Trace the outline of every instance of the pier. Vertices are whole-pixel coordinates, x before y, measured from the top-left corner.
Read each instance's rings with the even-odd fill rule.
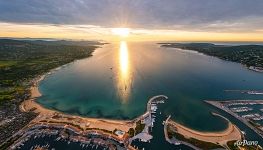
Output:
[[[263,95],[263,91],[261,90],[223,90],[226,92],[234,92],[247,94],[254,95]]]
[[[107,145],[115,145],[120,148],[131,148],[130,144],[133,140],[138,139],[144,142],[149,142],[153,138],[148,129],[153,127],[155,120],[155,115],[151,115],[156,113],[157,108],[157,104],[164,103],[164,101],[168,99],[168,97],[164,95],[158,95],[149,99],[147,103],[146,110],[144,114],[133,120],[124,121],[104,119],[86,118],[77,116],[67,115],[56,111],[48,110],[43,108],[44,111],[29,124],[12,137],[11,138],[15,142],[9,149],[15,149],[23,146],[25,142],[31,138],[41,138],[47,136],[57,136],[56,140],[60,140],[69,141],[66,143],[70,144],[72,142],[80,142],[82,148],[92,141],[97,141],[98,145],[103,145],[107,147]],[[127,132],[129,128],[133,128],[136,121],[141,121],[145,126],[142,132],[130,138]],[[115,129],[123,134],[121,137],[115,133]],[[33,106],[39,106],[35,102]]]
[[[158,110],[157,104],[164,103],[164,101],[168,99],[168,97],[164,95],[158,95],[149,99],[149,101],[147,103],[147,109],[145,113],[135,120],[143,122],[144,125],[145,123],[145,126],[142,132],[129,139],[129,143],[131,144],[133,140],[139,139],[140,140],[143,142],[149,142],[153,137],[150,133],[149,128],[152,128],[154,125],[155,120],[155,116],[151,114],[157,113],[156,112],[157,108]]]
[[[245,118],[245,117],[240,116],[232,111],[232,110],[228,108],[229,106],[242,105],[257,105],[255,104],[261,105],[263,104],[263,100],[235,100],[231,101],[204,101],[207,103],[217,108],[226,112],[234,117],[243,123],[251,129],[256,133],[263,138],[263,132],[258,129],[247,121]]]

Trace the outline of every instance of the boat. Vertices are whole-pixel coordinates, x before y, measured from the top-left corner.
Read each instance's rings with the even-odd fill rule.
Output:
[[[246,135],[246,132],[245,131],[241,131],[242,134],[245,135]]]
[[[178,142],[174,142],[174,145],[180,145],[182,143]]]

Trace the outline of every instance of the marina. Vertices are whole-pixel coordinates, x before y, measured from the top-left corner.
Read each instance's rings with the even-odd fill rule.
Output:
[[[262,123],[254,122],[257,121],[262,120],[263,118],[262,114],[256,113],[252,113],[245,111],[246,113],[242,115],[239,114],[240,111],[236,111],[236,109],[231,109],[228,107],[235,106],[241,106],[247,108],[246,106],[251,106],[261,105],[263,104],[263,100],[233,100],[229,101],[204,101],[228,113],[236,118],[242,122],[250,128],[256,133],[263,138],[263,125]],[[255,111],[260,112],[260,110],[257,110]]]
[[[126,43],[122,42],[119,46],[114,44],[110,44],[96,50],[91,58],[76,61],[62,68],[53,71],[37,84],[39,91],[42,95],[35,97],[37,100],[29,100],[21,106],[21,110],[28,110],[32,109],[41,114],[37,118],[37,124],[49,124],[63,127],[65,123],[69,124],[69,128],[80,133],[86,130],[90,129],[98,131],[96,134],[109,131],[118,138],[124,137],[123,132],[128,134],[130,128],[136,128],[136,122],[140,121],[140,126],[147,124],[148,128],[143,127],[140,131],[144,131],[133,140],[128,147],[132,148],[149,149],[157,150],[161,148],[170,149],[178,148],[191,149],[190,147],[182,144],[178,145],[169,144],[165,139],[163,129],[164,127],[162,123],[171,115],[171,119],[179,122],[192,129],[206,132],[221,131],[227,128],[227,123],[221,119],[212,116],[210,112],[216,109],[205,104],[202,100],[214,97],[228,99],[233,98],[256,99],[261,95],[255,94],[243,94],[239,92],[225,92],[224,89],[237,89],[244,86],[248,89],[260,89],[261,76],[255,73],[244,69],[236,64],[222,61],[208,56],[162,48],[152,43]],[[157,93],[161,93],[170,97],[168,101],[148,104],[150,98]],[[250,106],[254,110],[255,102],[251,101],[248,106],[239,105],[237,104],[229,107],[238,108],[237,111],[249,110]],[[73,144],[76,137],[72,137],[62,131],[55,139],[59,137],[71,140],[65,143]],[[255,80],[243,82],[243,76],[231,76],[232,72],[241,72],[248,78],[255,76]],[[254,134],[246,130],[246,138],[251,140],[255,139]],[[158,54],[159,58],[152,58],[149,54],[153,51]],[[129,61],[125,62],[121,62],[124,54],[128,55]],[[239,122],[234,123],[243,131],[245,130]],[[92,64],[103,59],[105,63],[99,63],[95,66]],[[231,82],[235,82],[232,87],[225,86]],[[185,62],[186,58],[191,59],[192,63]],[[75,145],[77,150],[83,146]],[[72,87],[70,93],[66,87]],[[121,59],[110,59],[116,57]],[[242,109],[237,107],[248,107]],[[151,111],[150,116],[147,110]],[[151,66],[146,69],[145,66]]]
[[[71,1],[63,0],[47,0],[43,1],[23,0],[0,0],[0,140],[0,150],[224,150],[263,150],[263,6],[263,0],[203,0],[199,1],[193,0],[75,0]]]
[[[130,138],[125,131],[115,129],[114,131],[110,131],[102,128],[90,128],[91,122],[86,122],[79,117],[72,117],[55,112],[55,113],[47,115],[40,115],[30,124],[24,129],[17,134],[12,138],[17,139],[10,149],[19,149],[24,147],[24,143],[26,143],[29,139],[34,138],[34,139],[54,136],[58,136],[54,141],[59,141],[61,140],[66,142],[66,140],[68,145],[72,142],[79,142],[81,147],[88,147],[90,143],[93,143],[92,149],[95,143],[96,148],[100,146],[111,149],[113,148],[122,149],[129,148],[132,141],[138,139],[143,142],[149,142],[153,138],[150,132],[150,129],[153,128],[156,116],[151,114],[156,113],[157,108],[157,104],[164,103],[164,101],[168,99],[168,97],[163,95],[153,96],[148,102],[147,105],[147,110],[142,116],[135,119],[129,122],[140,122],[145,125],[144,129],[138,134]],[[39,147],[39,145],[36,145],[32,147]],[[46,148],[46,145],[42,146]]]
[[[150,131],[154,126],[156,116],[152,114],[155,114],[157,110],[158,109],[157,104],[163,104],[168,98],[167,96],[163,95],[157,95],[159,96],[155,96],[150,99],[147,104],[147,112],[143,115],[142,116],[140,120],[142,124],[145,124],[144,128],[142,132],[136,135],[129,139],[129,143],[132,143],[132,141],[138,139],[143,142],[150,142],[150,141],[153,137],[150,132]]]
[[[255,95],[263,95],[263,91],[259,90],[225,90],[225,92],[235,92],[248,94]]]
[[[253,108],[247,107],[235,107],[230,109],[232,110],[231,111],[239,113],[237,112],[245,112],[253,110]]]

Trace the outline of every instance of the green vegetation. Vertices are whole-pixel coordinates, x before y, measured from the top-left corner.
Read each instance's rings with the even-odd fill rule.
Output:
[[[19,106],[22,101],[30,97],[30,86],[33,84],[32,79],[62,65],[69,63],[77,59],[85,58],[92,55],[92,53],[97,46],[93,45],[100,45],[98,42],[86,41],[27,41],[4,39],[0,39],[0,113],[1,111],[0,118],[1,122],[0,129],[0,150],[2,145],[8,144],[8,139],[38,115],[33,112],[22,112],[19,110]]]
[[[173,126],[169,125],[167,127],[168,138],[170,139],[174,137],[176,137],[176,130]]]
[[[171,47],[185,49],[198,51],[198,52],[206,54],[206,55],[215,56],[222,59],[240,63],[247,66],[247,67],[251,66],[258,67],[262,69],[263,67],[263,46],[261,45],[241,45],[237,46],[223,45],[218,45],[207,43],[159,43],[163,45],[161,46],[167,47]]]
[[[9,67],[14,65],[17,64],[17,61],[0,61],[0,68]]]
[[[204,150],[208,150],[212,149],[223,148],[223,147],[217,144],[216,144],[209,142],[202,141],[194,138],[186,138],[182,135],[176,132],[175,131],[169,124],[167,127],[167,129],[168,137],[170,138],[174,137],[179,140],[184,141],[193,145]]]
[[[37,76],[45,73],[52,69],[68,63],[73,61],[77,59],[81,59],[90,56],[96,47],[91,45],[88,46],[88,42],[86,45],[82,41],[81,46],[69,44],[79,44],[76,42],[70,42],[64,41],[57,42],[37,41],[23,41],[2,39],[0,42],[0,97],[0,101],[10,100],[15,98],[22,97],[27,93],[26,89],[28,86],[28,82],[25,82]],[[63,42],[66,44],[63,46]]]
[[[128,132],[129,136],[132,137],[135,135],[135,131],[134,128],[130,128]]]
[[[239,150],[238,145],[237,147],[234,143],[237,141],[229,141],[228,140],[227,145],[231,150]]]
[[[136,134],[137,134],[143,131],[143,130],[145,126],[145,124],[142,124],[140,120],[136,122],[135,133]]]
[[[118,130],[116,128],[111,132],[116,135],[118,135],[114,133]]]

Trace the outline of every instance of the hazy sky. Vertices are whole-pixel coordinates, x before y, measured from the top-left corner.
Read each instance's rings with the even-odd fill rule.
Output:
[[[228,40],[250,40],[263,41],[263,0],[0,0],[0,36],[13,36],[24,37],[28,36],[37,37],[52,37],[63,38],[66,33],[73,38],[92,38],[96,39],[105,37],[105,35],[110,36],[110,28],[119,27],[127,27],[132,28],[132,36],[147,38],[148,35],[157,34],[167,39],[182,40],[204,40],[212,36],[214,40],[223,40],[223,36]],[[36,29],[35,34],[29,28]]]

